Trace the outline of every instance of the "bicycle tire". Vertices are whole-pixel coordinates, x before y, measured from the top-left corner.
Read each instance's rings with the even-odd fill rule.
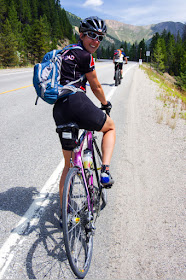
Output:
[[[101,200],[102,198],[101,210],[103,210],[107,204],[107,192],[105,188],[102,189]]]
[[[121,70],[119,70],[119,84],[121,84]]]
[[[119,69],[117,67],[115,74],[115,86],[118,86],[119,82]]]
[[[87,211],[88,213],[87,192],[82,175],[78,168],[74,167],[70,169],[67,175],[64,186],[62,204],[62,211],[63,233],[64,241],[67,257],[71,268],[74,273],[79,279],[83,279],[86,275],[89,269],[92,257],[93,247],[93,236],[89,231],[88,233],[86,228],[87,224]]]

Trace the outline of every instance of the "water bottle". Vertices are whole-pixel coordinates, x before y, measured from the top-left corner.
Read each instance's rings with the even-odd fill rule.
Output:
[[[84,150],[83,153],[83,165],[85,169],[91,169],[93,161],[92,157],[92,153],[91,150],[89,150],[88,148]]]

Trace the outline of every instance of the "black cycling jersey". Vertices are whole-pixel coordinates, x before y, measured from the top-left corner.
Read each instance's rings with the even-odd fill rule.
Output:
[[[104,125],[106,120],[106,114],[93,103],[86,95],[83,91],[78,90],[78,91],[71,95],[59,98],[56,102],[53,109],[53,116],[57,126],[63,124],[70,122],[75,122],[82,128],[89,130],[93,130],[100,131]],[[81,49],[74,49],[70,50],[64,54],[62,61],[61,73],[61,77],[60,81],[62,85],[66,85],[70,82],[75,81],[84,75],[94,70],[95,68],[93,57],[80,43]],[[76,83],[72,85],[79,89],[83,89],[86,93],[86,83],[87,79],[84,77],[83,81],[76,82]]]
[[[68,84],[69,82],[77,80],[87,73],[93,71],[95,68],[94,60],[92,54],[91,54],[84,48],[80,42],[77,44],[82,48],[80,49],[73,49],[68,51],[64,53],[62,61],[61,72],[61,77],[60,82],[63,86],[64,85]],[[86,84],[87,80],[85,76],[84,79],[74,84],[73,85],[78,88],[80,88],[86,91]]]

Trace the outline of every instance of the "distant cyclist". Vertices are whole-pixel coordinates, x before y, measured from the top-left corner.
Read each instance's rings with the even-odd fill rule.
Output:
[[[79,29],[80,33],[80,39],[78,43],[79,48],[70,50],[63,56],[61,71],[61,77],[60,81],[62,85],[70,84],[68,83],[73,81],[73,86],[72,90],[69,90],[69,95],[66,97],[58,99],[54,106],[53,115],[57,126],[71,122],[75,122],[82,129],[99,131],[103,133],[102,144],[102,160],[103,164],[101,168],[101,176],[100,180],[103,185],[113,184],[113,180],[110,175],[109,168],[111,158],[115,143],[115,126],[113,120],[91,101],[86,94],[86,82],[88,81],[94,94],[101,103],[103,108],[109,113],[112,107],[111,103],[107,101],[102,87],[97,77],[94,61],[92,54],[97,50],[106,33],[107,28],[104,21],[96,16],[92,16],[81,21]],[[60,199],[62,204],[62,196],[65,178],[68,172],[70,165],[71,151],[63,150],[64,160],[65,158],[65,164],[60,182]]]
[[[128,60],[125,53],[124,54],[123,48],[119,49],[118,49],[114,51],[113,62],[115,65],[115,72],[116,70],[116,66],[118,62],[119,64],[119,68],[121,71],[121,78],[124,78],[122,77],[123,73],[123,62],[125,59],[125,64],[129,63],[128,62]]]

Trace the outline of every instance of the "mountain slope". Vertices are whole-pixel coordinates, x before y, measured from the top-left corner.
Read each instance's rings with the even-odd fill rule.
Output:
[[[182,37],[183,32],[183,28],[184,24],[177,22],[164,22],[156,24],[149,25],[143,26],[135,26],[112,20],[106,20],[106,22],[108,29],[108,34],[109,34],[113,37],[121,41],[126,41],[132,43],[136,42],[134,41],[140,42],[143,38],[147,41],[152,38],[153,34],[157,32],[160,34],[165,30],[176,36],[179,30],[179,32]]]
[[[112,20],[105,20],[108,30],[106,38],[106,40],[104,40],[103,45],[115,44],[117,46],[123,41],[133,44],[136,40],[138,43],[144,38],[146,42],[147,41],[151,40],[152,36],[157,32],[160,34],[165,30],[176,36],[179,30],[179,32],[182,37],[184,24],[179,22],[163,22],[156,24],[149,25],[143,26],[137,26],[123,23],[118,21]],[[79,27],[80,21],[82,19],[68,12],[66,12],[70,22],[73,26]],[[77,32],[77,27],[76,30]]]

